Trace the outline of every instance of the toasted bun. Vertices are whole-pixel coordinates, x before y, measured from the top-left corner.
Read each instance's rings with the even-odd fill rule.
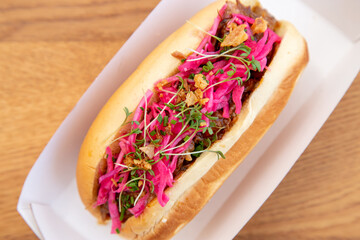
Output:
[[[217,159],[217,155],[210,153],[203,153],[194,163],[174,184],[173,188],[168,188],[166,192],[170,199],[165,207],[161,207],[156,199],[150,202],[142,215],[137,218],[133,217],[129,218],[122,227],[121,234],[129,238],[154,239],[167,239],[174,235],[198,213],[228,177],[257,143],[273,123],[284,107],[300,74],[308,61],[308,54],[306,42],[293,26],[289,22],[279,21],[274,31],[283,39],[273,59],[260,84],[245,103],[233,126],[220,141],[215,142],[211,148],[225,153],[226,159]],[[77,179],[78,189],[82,200],[88,210],[100,220],[100,213],[99,208],[92,208],[97,196],[97,188],[98,170],[103,167],[99,163],[103,157],[106,146],[110,144],[115,135],[120,123],[126,118],[122,108],[135,109],[143,96],[143,90],[153,89],[154,82],[174,74],[180,61],[172,57],[171,53],[177,50],[190,55],[188,48],[196,48],[205,35],[189,24],[185,24],[157,47],[141,64],[137,69],[112,96],[103,108],[92,125],[81,147],[77,169]],[[204,29],[210,29],[218,10],[225,4],[225,0],[221,0],[209,5],[189,20]],[[259,6],[259,2],[250,0],[241,2],[248,6]]]

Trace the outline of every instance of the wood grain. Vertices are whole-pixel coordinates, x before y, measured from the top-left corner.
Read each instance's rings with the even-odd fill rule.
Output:
[[[37,239],[34,234],[16,211],[16,205],[24,181],[29,171],[39,155],[58,127],[105,65],[156,5],[160,0],[120,0],[116,1],[96,0],[36,0],[32,1],[20,0],[1,0],[0,5],[0,145],[1,158],[0,179],[0,239]],[[337,108],[281,184],[235,239],[360,239],[360,117],[360,76],[358,76]]]

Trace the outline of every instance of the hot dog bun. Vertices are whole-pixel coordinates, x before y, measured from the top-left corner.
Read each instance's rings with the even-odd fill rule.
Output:
[[[262,137],[273,123],[284,107],[291,93],[300,74],[308,62],[308,54],[306,42],[293,25],[285,21],[279,21],[274,31],[283,39],[274,57],[260,84],[245,103],[235,123],[220,141],[214,143],[211,148],[225,153],[226,159],[218,159],[215,154],[203,153],[195,162],[174,184],[173,188],[168,188],[166,192],[170,199],[165,207],[161,207],[155,198],[150,202],[144,212],[138,218],[132,217],[128,219],[122,227],[120,234],[128,238],[155,239],[168,239],[175,234],[198,213],[227,178],[236,168]],[[170,55],[175,51],[180,51],[186,54],[190,54],[188,48],[195,48],[200,42],[204,34],[189,24],[185,24],[159,45],[139,66],[136,70],[113,95],[103,108],[92,125],[84,141],[80,151],[77,169],[77,183],[80,196],[87,209],[101,221],[99,208],[93,208],[97,195],[98,170],[101,166],[100,161],[104,155],[105,149],[111,142],[114,137],[119,126],[125,119],[124,107],[134,110],[146,89],[152,89],[155,82],[175,73],[180,61]],[[225,0],[218,0],[198,13],[189,20],[204,29],[209,29],[220,8],[225,4]],[[254,0],[241,1],[246,6],[259,6],[258,2]]]

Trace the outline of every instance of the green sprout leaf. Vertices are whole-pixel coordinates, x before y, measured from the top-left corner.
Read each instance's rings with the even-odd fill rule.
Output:
[[[121,125],[122,126],[126,124],[128,118],[131,114],[132,112],[129,111],[127,107],[123,107],[125,108],[123,109],[126,115],[125,119]]]

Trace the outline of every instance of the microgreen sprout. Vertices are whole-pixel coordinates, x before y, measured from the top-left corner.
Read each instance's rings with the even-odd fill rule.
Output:
[[[203,29],[199,26],[187,20],[186,22],[190,24],[199,30],[215,39],[219,41],[219,42],[223,42],[223,39],[209,33]]]
[[[251,60],[247,58],[251,52],[251,49],[242,43],[242,44],[224,51],[218,54],[207,54],[201,53],[193,49],[188,49],[191,51],[203,57],[200,57],[187,60],[190,61],[195,61],[203,59],[214,59],[222,57],[235,59],[239,61],[245,66],[246,70],[245,74],[247,74],[247,81],[250,77],[250,71],[249,66],[251,65],[254,71],[257,70],[257,71],[261,71],[261,69],[260,62],[254,58],[254,56],[253,55]],[[231,55],[230,53],[236,51],[236,50],[240,50],[244,52],[238,56]],[[227,73],[230,78],[236,72],[233,70],[228,72]]]
[[[170,156],[174,156],[179,155],[177,156],[187,155],[196,154],[206,152],[216,153],[218,157],[218,160],[221,156],[221,158],[225,159],[225,155],[220,151],[217,151],[205,149],[205,150],[189,152],[181,153],[172,153],[164,154],[162,151],[161,154]]]
[[[133,182],[137,181],[142,179],[142,178],[145,173],[144,171],[143,175],[142,175],[139,177],[134,178],[129,181],[124,184],[126,185],[123,185],[119,195],[119,210],[121,213],[122,207],[121,201],[123,199],[121,198],[125,188],[126,188],[126,186]]]
[[[129,136],[133,134],[139,134],[143,132],[138,128],[134,128],[136,129],[133,129],[128,133],[119,137],[114,139],[109,145],[121,139],[122,138]]]
[[[239,45],[235,47],[229,48],[228,50],[224,49],[223,51],[218,54],[204,54],[197,51],[189,48],[189,50],[197,54],[202,56],[202,57],[191,59],[186,60],[190,62],[192,61],[196,61],[207,58],[213,58],[213,59],[221,57],[228,57],[229,54],[236,51],[236,50],[240,50],[244,52],[240,55],[240,56],[244,58],[248,57],[251,52],[251,48],[250,48],[242,43],[242,44]]]
[[[118,163],[117,163],[114,164],[116,165],[132,170],[136,168],[132,167],[122,164]]]
[[[217,85],[221,84],[225,82],[236,80],[237,80],[239,85],[243,85],[243,79],[240,77],[230,78],[230,77],[222,81],[215,83],[211,85],[210,85],[203,90],[203,92],[204,92]]]
[[[161,151],[161,152],[165,152],[169,151],[174,150],[183,146],[191,139],[194,137],[197,132],[198,131],[194,131],[190,137],[188,136],[187,135],[184,139],[184,142],[181,144],[172,148],[169,148]]]
[[[126,122],[128,118],[131,114],[132,112],[129,111],[127,107],[123,107],[125,108],[123,109],[126,115],[124,120],[122,124],[120,125],[122,126],[126,124],[128,122]]]
[[[143,192],[145,188],[147,178],[146,180],[146,175],[144,172],[143,177],[144,175],[143,181],[142,188],[140,192],[136,198],[134,202],[133,206],[135,206]]]
[[[146,141],[147,127],[146,123],[147,107],[147,103],[146,94],[144,94],[145,105],[145,109],[143,109],[144,115],[144,139],[143,137],[144,141],[144,146],[143,144],[144,148],[146,145]]]
[[[212,70],[213,68],[214,70],[214,67],[211,61],[208,61],[202,68],[204,72],[208,72]]]

